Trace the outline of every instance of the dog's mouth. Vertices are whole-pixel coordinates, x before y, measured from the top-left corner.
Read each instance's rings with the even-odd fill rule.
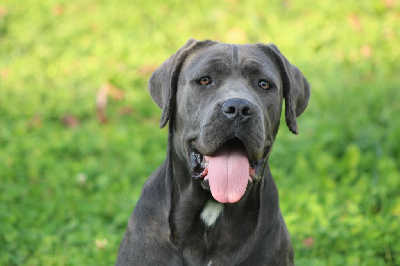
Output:
[[[210,190],[214,199],[222,203],[233,203],[239,201],[244,195],[249,184],[257,183],[261,179],[257,174],[258,162],[249,162],[245,146],[239,139],[235,138],[228,141],[219,148],[218,148],[216,152],[209,156],[202,155],[199,151],[192,147],[190,153],[190,159],[192,170],[192,176],[201,182],[202,187],[206,190]]]

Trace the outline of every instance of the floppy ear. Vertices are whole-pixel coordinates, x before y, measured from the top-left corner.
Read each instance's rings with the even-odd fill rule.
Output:
[[[285,113],[286,123],[292,133],[298,134],[298,130],[296,118],[301,115],[307,106],[310,96],[310,86],[308,82],[298,68],[293,65],[288,61],[274,44],[265,45],[261,44],[257,44],[265,53],[273,57],[278,64],[282,75],[283,85],[283,95],[285,99]]]
[[[155,71],[150,78],[148,88],[152,97],[155,102],[162,110],[162,116],[160,122],[160,128],[163,128],[167,123],[172,113],[174,106],[179,74],[182,66],[187,56],[196,50],[207,45],[217,43],[210,41],[205,41],[201,42],[191,39],[174,54],[160,65]]]

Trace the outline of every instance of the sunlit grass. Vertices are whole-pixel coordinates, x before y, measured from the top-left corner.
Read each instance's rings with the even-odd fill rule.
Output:
[[[399,72],[400,52],[399,3],[395,1],[240,1],[234,0],[216,1],[19,1],[5,0],[0,5],[0,265],[113,265],[126,224],[146,178],[161,163],[165,156],[167,130],[158,130],[160,112],[147,93],[147,79],[156,67],[190,38],[215,40],[238,43],[257,42],[274,42],[294,65],[299,67],[312,85],[312,96],[308,109],[298,120],[300,135],[292,136],[283,122],[270,159],[272,171],[280,192],[280,203],[293,240],[297,265],[400,265],[400,204],[400,165]],[[104,84],[110,84],[123,94],[121,98],[110,94],[104,112],[108,123],[100,123],[97,112],[96,95]]]

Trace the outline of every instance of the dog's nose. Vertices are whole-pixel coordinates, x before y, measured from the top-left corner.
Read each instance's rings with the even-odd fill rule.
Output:
[[[240,123],[245,121],[252,116],[254,112],[254,108],[252,104],[248,101],[244,99],[237,98],[233,98],[226,101],[222,104],[222,111],[224,115],[230,119],[236,121],[234,122]]]

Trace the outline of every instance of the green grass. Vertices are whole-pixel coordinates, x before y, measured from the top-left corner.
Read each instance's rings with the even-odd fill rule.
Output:
[[[229,0],[223,1],[126,1],[26,1],[4,0],[0,3],[0,265],[113,265],[126,224],[146,178],[161,162],[165,156],[167,130],[157,130],[160,112],[147,93],[147,82],[152,70],[190,38],[219,40],[225,42],[275,42],[288,59],[302,70],[312,86],[312,96],[308,109],[298,120],[300,135],[291,135],[283,122],[270,159],[270,164],[280,192],[281,207],[293,240],[297,265],[400,265],[400,84],[400,3],[395,1],[294,1]],[[96,92],[107,82],[124,92],[123,98],[110,97],[106,111],[109,123],[100,124],[96,115]],[[67,114],[79,120],[76,127],[65,126],[63,119]]]

